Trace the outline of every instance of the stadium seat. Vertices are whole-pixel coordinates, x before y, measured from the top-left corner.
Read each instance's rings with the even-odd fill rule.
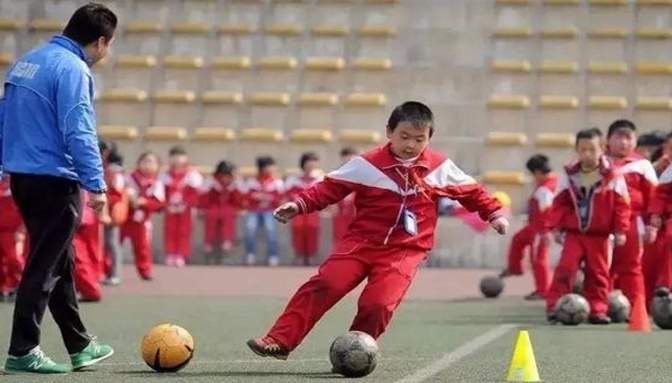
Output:
[[[550,158],[551,166],[555,171],[561,170],[563,166],[571,161],[575,155],[574,147],[575,143],[575,133],[557,133],[537,133],[535,140],[535,152],[543,153]]]
[[[629,105],[627,98],[620,96],[590,96],[588,99],[587,124],[590,126],[597,126],[602,127],[607,126],[616,119],[627,112]]]
[[[108,89],[100,95],[96,107],[96,114],[98,122],[103,125],[130,126],[138,126],[142,127],[150,125],[151,120],[151,108],[147,105],[148,95],[145,90],[129,88],[125,89],[119,89]]]
[[[193,163],[204,164],[212,164],[209,166],[214,167],[217,162],[226,158],[237,163],[235,156],[230,154],[232,149],[237,148],[236,135],[236,131],[230,127],[210,125],[212,126],[200,127],[194,128],[191,137],[191,143],[189,144],[190,152],[189,151],[190,159]]]
[[[215,46],[214,55],[219,56],[237,56],[252,57],[254,50],[254,44],[256,37],[257,26],[254,24],[226,24],[218,26]]]
[[[557,95],[542,95],[538,101],[538,107],[531,123],[531,131],[547,133],[554,132],[574,132],[582,123],[583,112],[579,107],[581,106],[579,98],[575,96]]]
[[[285,157],[292,154],[290,150],[287,150],[287,144],[283,142],[285,138],[283,131],[279,129],[272,128],[250,127],[242,130],[239,136],[241,140],[237,146],[236,156],[234,160],[242,164],[249,163],[254,163],[256,157],[263,155],[270,155],[274,157],[280,166],[286,165]]]
[[[299,76],[298,65],[298,61],[295,57],[289,56],[270,56],[261,58],[256,65],[257,70],[254,78],[251,82],[251,91],[258,92],[279,92],[294,93],[298,91]]]
[[[532,66],[529,60],[518,60],[496,59],[491,62],[490,88],[490,92],[497,94],[528,94],[534,91],[536,87],[536,77],[528,75],[531,71]]]
[[[487,134],[484,140],[485,147],[482,154],[481,165],[481,170],[494,170],[511,171],[519,169],[523,166],[528,156],[528,152],[526,145],[528,141],[525,133],[515,132],[500,132],[494,131]],[[502,160],[506,158],[506,162]]]
[[[291,102],[291,96],[289,93],[277,92],[258,92],[249,94],[247,98],[251,108],[250,119],[250,126],[269,128],[277,129],[281,131],[286,128],[290,115],[289,107]]]
[[[201,22],[194,23],[192,22],[179,22],[174,24],[170,27],[171,37],[168,39],[169,43],[168,49],[164,52],[169,55],[182,56],[196,56],[208,59],[211,53],[210,39],[211,25]]]
[[[236,137],[235,131],[233,129],[222,127],[199,127],[194,129],[193,140],[211,143],[220,142],[229,142],[235,139]]]
[[[391,59],[383,58],[354,58],[350,64],[350,79],[348,87],[350,92],[361,93],[385,93],[393,92],[397,86],[394,80],[393,64]]]
[[[168,126],[175,125],[190,128],[196,126],[199,122],[199,106],[196,102],[196,94],[194,91],[172,90],[162,90],[154,93],[153,98],[154,104],[152,125],[157,126]]]
[[[295,129],[291,131],[290,140],[295,143],[304,143],[315,144],[328,143],[333,140],[333,136],[331,131],[322,129]]]
[[[4,75],[10,65],[15,61],[15,57],[13,53],[0,52],[0,73],[2,73],[4,79]]]
[[[635,82],[636,89],[635,89],[637,97],[660,97],[672,94],[672,85],[667,81],[672,73],[672,62],[638,62],[636,69],[638,75]]]
[[[569,26],[547,27],[541,30],[541,35],[542,39],[541,44],[541,58],[544,60],[562,60],[577,61],[581,58],[582,52],[582,45],[579,39],[579,31],[576,26]]]
[[[260,56],[280,56],[299,57],[301,52],[302,42],[302,36],[304,32],[304,26],[301,24],[272,24],[265,27],[263,36],[261,36],[262,43],[260,46]]]
[[[587,35],[589,38],[585,43],[585,61],[615,62],[627,62],[629,57],[628,44],[628,38],[630,35],[631,28],[626,28],[617,24],[613,25],[608,25],[597,27],[593,26],[587,30]]]
[[[585,83],[582,76],[579,75],[579,63],[574,61],[543,60],[539,68],[540,74],[537,81],[538,85],[537,88],[540,94],[551,95],[563,95],[572,94],[581,97],[584,95]]]
[[[60,33],[64,28],[67,22],[57,19],[34,19],[29,22],[27,36],[23,37],[20,47],[21,51],[24,52],[44,43],[54,35]]]
[[[345,65],[345,60],[341,57],[307,57],[303,65],[303,71],[302,92],[342,92],[345,88],[345,76],[343,72]]]
[[[188,139],[188,134],[186,129],[182,127],[168,126],[170,127],[158,126],[151,126],[146,128],[144,136],[146,140],[151,141],[182,141]]]
[[[381,122],[386,121],[388,114],[386,108],[387,102],[387,98],[384,94],[378,93],[354,93],[345,95],[342,100],[343,106],[341,112],[340,127],[345,129],[358,128],[369,129],[369,128],[381,126]]]
[[[339,96],[334,93],[302,93],[297,96],[296,103],[296,120],[293,124],[297,127],[305,129],[329,129],[335,125],[336,107],[339,102]]]
[[[538,56],[538,47],[535,40],[532,39],[533,33],[531,28],[527,26],[515,26],[511,27],[496,27],[493,31],[492,55],[500,59],[511,60],[532,60]]]
[[[516,95],[491,95],[488,100],[489,109],[488,114],[489,119],[487,123],[490,130],[494,131],[515,132],[526,131],[527,110],[530,106],[530,100],[528,96]]]
[[[339,141],[344,144],[376,144],[381,142],[382,137],[380,132],[376,130],[354,129],[343,129],[339,131]]]
[[[527,199],[529,196],[529,192],[526,187],[527,181],[523,172],[515,171],[485,171],[480,181],[485,184],[490,192],[498,191],[502,191],[509,195],[511,199],[511,209],[514,215],[524,213],[527,209]],[[524,168],[524,163],[519,167]]]
[[[178,56],[171,55],[164,56],[161,76],[158,76],[156,90],[184,90],[199,91],[202,74],[202,69],[206,63],[202,56]]]
[[[251,64],[250,56],[220,56],[212,59],[210,63],[210,69],[208,73],[208,79],[203,86],[210,90],[242,92],[246,90],[249,81],[253,78],[250,72]]]
[[[670,112],[672,109],[672,98],[663,96],[659,97],[640,97],[636,100],[635,111],[636,120],[639,126],[647,127],[647,129],[661,127],[664,129],[669,127],[670,123]]]
[[[239,112],[240,106],[243,102],[243,94],[237,92],[215,91],[203,92],[201,96],[202,105],[200,126],[216,126],[225,125],[230,127],[235,130],[240,127],[239,122],[240,116]]]
[[[118,55],[114,61],[112,70],[106,73],[105,80],[105,84],[106,88],[111,89],[121,88],[126,89],[139,89],[147,92],[151,92],[152,80],[154,70],[157,65],[158,61],[156,56],[152,56]]]
[[[161,53],[161,39],[163,31],[163,25],[158,22],[148,20],[157,20],[153,18],[151,18],[146,21],[137,21],[126,24],[123,34],[123,38],[121,38],[115,44],[115,54],[136,55],[148,55],[159,56]]]
[[[625,62],[608,62],[592,61],[588,63],[586,78],[587,77],[586,88],[587,94],[602,95],[618,95],[627,94],[630,88],[631,78],[628,74],[629,71],[628,66]]]
[[[14,56],[20,54],[19,36],[20,30],[24,25],[23,21],[19,19],[0,18],[0,52],[5,52]]]

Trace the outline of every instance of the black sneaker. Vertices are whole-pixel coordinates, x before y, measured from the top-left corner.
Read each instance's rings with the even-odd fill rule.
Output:
[[[498,276],[500,278],[505,278],[513,275],[507,270],[509,269],[503,269]]]
[[[531,293],[524,297],[525,300],[530,301],[545,300],[545,299],[539,292],[535,291]]]
[[[607,325],[611,323],[611,319],[606,315],[597,315],[595,316],[590,316],[588,319],[588,323],[598,325]]]
[[[555,312],[548,312],[547,315],[547,321],[551,324],[555,324],[559,322]]]
[[[665,287],[658,287],[655,291],[655,296],[663,298],[670,296],[670,292],[669,288]]]

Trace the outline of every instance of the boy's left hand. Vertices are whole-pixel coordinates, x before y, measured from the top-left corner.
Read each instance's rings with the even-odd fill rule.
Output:
[[[614,241],[616,246],[622,246],[626,243],[627,239],[626,235],[622,233],[620,233],[614,235]]]
[[[509,222],[506,218],[502,217],[500,217],[491,221],[490,224],[494,230],[498,232],[501,235],[506,234],[507,230],[509,226]]]

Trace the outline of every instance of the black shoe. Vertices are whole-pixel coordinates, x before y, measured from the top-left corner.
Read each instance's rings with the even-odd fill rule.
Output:
[[[670,292],[669,288],[665,287],[658,287],[655,291],[655,296],[658,297],[664,298],[670,296]]]
[[[611,319],[608,316],[604,315],[595,315],[597,316],[592,316],[588,318],[588,322],[591,324],[600,325],[607,325],[611,323]]]
[[[556,312],[548,312],[547,315],[547,321],[551,324],[555,324],[559,322],[559,321],[555,313]]]
[[[545,299],[539,292],[535,291],[531,293],[524,297],[525,300],[530,301],[545,300]]]
[[[508,277],[512,275],[513,274],[509,273],[508,269],[503,269],[498,276],[499,278],[503,278]]]

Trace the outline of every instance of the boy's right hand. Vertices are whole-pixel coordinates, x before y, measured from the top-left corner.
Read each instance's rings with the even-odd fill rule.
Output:
[[[288,202],[275,209],[273,213],[274,218],[278,221],[282,223],[286,223],[294,217],[299,213],[299,208],[297,204],[293,202]]]

